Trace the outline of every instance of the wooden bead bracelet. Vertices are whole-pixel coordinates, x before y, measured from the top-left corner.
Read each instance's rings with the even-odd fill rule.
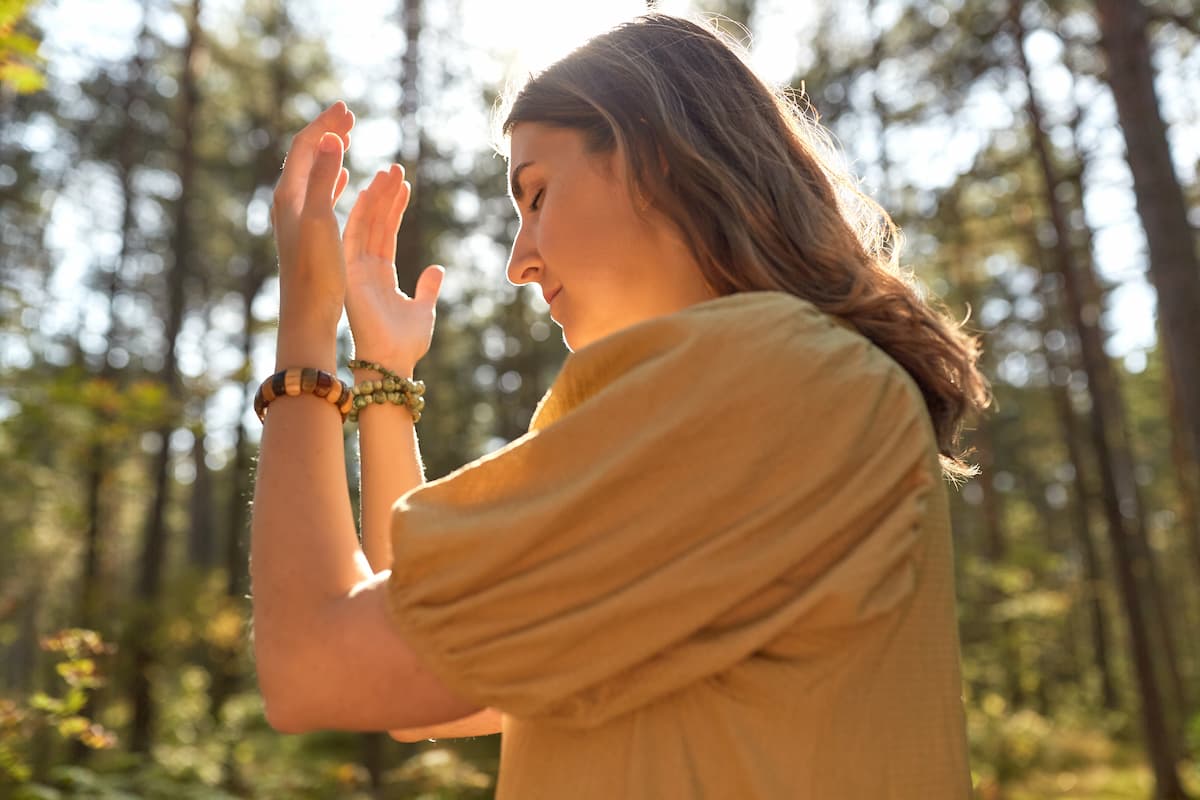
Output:
[[[259,386],[254,399],[254,410],[261,422],[265,420],[267,406],[277,398],[283,396],[296,396],[309,393],[325,399],[337,408],[344,422],[350,414],[353,406],[354,396],[352,388],[335,376],[325,371],[313,368],[290,368],[276,373],[267,379]]]

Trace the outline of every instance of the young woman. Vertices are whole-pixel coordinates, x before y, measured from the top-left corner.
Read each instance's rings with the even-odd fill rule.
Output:
[[[330,107],[295,138],[274,198],[281,290],[277,369],[260,396],[266,418],[252,519],[255,649],[268,718],[280,731],[392,729],[397,739],[502,732],[501,798],[966,798],[969,790],[945,477],[970,474],[954,450],[962,418],[988,402],[974,341],[925,304],[897,263],[898,235],[887,216],[826,158],[822,130],[758,79],[727,44],[703,26],[655,13],[605,33],[531,80],[515,98],[503,123],[513,197],[521,222],[506,274],[513,284],[538,283],[572,353],[522,438],[437,481],[425,484],[413,424],[421,405],[409,377],[430,345],[442,268],[427,268],[410,300],[394,284],[394,239],[410,190],[398,165],[380,173],[357,200],[341,240],[332,208],[348,179],[340,164],[354,118],[341,102]],[[378,401],[360,408],[363,547],[355,535],[342,458],[342,386],[314,370],[335,373],[335,328],[344,303],[355,339],[358,389]]]

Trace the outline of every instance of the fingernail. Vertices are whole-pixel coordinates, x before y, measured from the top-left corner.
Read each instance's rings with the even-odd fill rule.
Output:
[[[323,152],[327,152],[332,153],[338,151],[338,138],[336,134],[327,132],[322,135],[319,144],[319,149]]]

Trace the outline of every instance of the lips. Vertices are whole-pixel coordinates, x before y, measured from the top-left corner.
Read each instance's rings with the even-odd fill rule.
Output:
[[[545,302],[549,305],[561,290],[561,286],[560,288],[554,290],[554,291],[544,295]]]

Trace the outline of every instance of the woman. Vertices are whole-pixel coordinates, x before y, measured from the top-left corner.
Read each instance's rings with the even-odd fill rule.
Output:
[[[410,192],[398,165],[377,175],[350,213],[342,249],[332,208],[348,177],[340,165],[354,117],[338,102],[296,137],[274,198],[282,290],[277,367],[335,370],[334,332],[344,301],[359,357],[372,363],[354,378],[384,401],[360,408],[363,550],[359,549],[347,495],[339,418],[327,406],[342,390],[293,373],[265,386],[266,415],[253,518],[255,649],[268,718],[280,731],[392,729],[397,738],[503,733],[499,797],[957,798],[969,795],[946,493],[939,478],[971,474],[954,451],[962,416],[988,403],[975,343],[927,306],[895,265],[898,234],[887,217],[821,154],[821,129],[769,90],[721,39],[700,25],[655,13],[598,37],[525,85],[504,119],[512,195],[522,222],[506,273],[513,284],[538,283],[572,353],[521,439],[437,481],[424,484],[410,409],[420,409],[408,379],[430,344],[442,268],[426,269],[411,300],[395,290],[393,239]]]

